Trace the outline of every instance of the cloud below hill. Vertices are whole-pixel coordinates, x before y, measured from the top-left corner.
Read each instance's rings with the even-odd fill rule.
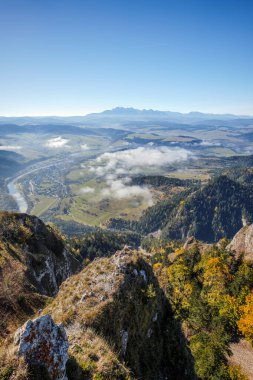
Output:
[[[69,141],[70,140],[60,137],[62,136],[57,136],[59,137],[49,139],[46,143],[45,146],[49,148],[55,149],[56,148],[61,148],[68,145],[66,145]]]
[[[88,150],[89,148],[89,146],[88,145],[84,143],[85,144],[81,144],[81,149],[84,150]]]
[[[79,194],[83,194],[94,193],[95,191],[95,189],[91,187],[87,186],[85,187],[84,187],[79,190]]]
[[[185,149],[179,148],[157,147],[158,148],[148,147],[137,147],[139,148],[125,150],[117,152],[105,153],[100,156],[96,159],[97,167],[92,167],[91,170],[95,171],[97,175],[103,175],[114,172],[120,175],[129,172],[129,170],[135,173],[142,172],[145,168],[150,167],[154,167],[161,168],[174,163],[187,160],[191,156],[191,152]]]
[[[101,193],[102,197],[111,197],[117,199],[130,199],[134,197],[140,197],[144,199],[150,207],[153,204],[152,195],[150,191],[147,187],[143,187],[135,185],[131,186],[131,184],[129,184],[131,180],[130,178],[126,178],[124,179],[119,179],[113,180],[107,179],[107,183],[108,187],[102,189]]]
[[[130,149],[117,152],[105,153],[100,156],[95,160],[94,165],[88,168],[98,176],[105,176],[107,187],[101,190],[101,197],[112,197],[118,199],[138,197],[143,197],[150,206],[152,203],[152,194],[149,188],[145,186],[131,186],[131,179],[129,176],[136,174],[144,173],[147,168],[151,168],[158,173],[160,169],[174,163],[185,161],[192,156],[191,152],[187,150],[179,148],[157,147],[155,148],[151,146],[147,147],[139,147],[135,149]]]

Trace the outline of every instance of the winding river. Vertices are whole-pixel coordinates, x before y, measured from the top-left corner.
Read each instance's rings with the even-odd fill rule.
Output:
[[[9,182],[7,186],[9,194],[14,198],[18,206],[19,210],[19,212],[24,213],[26,213],[28,209],[28,205],[22,193],[20,192],[19,187],[17,181],[19,178],[19,177],[13,180],[14,181]]]
[[[7,185],[8,191],[10,195],[14,198],[18,206],[19,212],[24,213],[26,213],[28,209],[28,204],[23,194],[22,193],[19,188],[19,180],[20,180],[30,174],[38,171],[44,169],[54,166],[63,164],[63,160],[57,160],[52,163],[46,164],[47,165],[44,164],[35,168],[34,167],[28,171],[25,171],[27,172],[21,174],[15,178],[10,181]]]

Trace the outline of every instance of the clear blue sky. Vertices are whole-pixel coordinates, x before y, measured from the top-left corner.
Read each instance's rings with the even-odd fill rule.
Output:
[[[119,106],[128,106],[187,112],[194,110],[213,112],[230,112],[238,114],[253,114],[253,0],[79,0],[0,0],[0,115],[64,115],[83,114]]]

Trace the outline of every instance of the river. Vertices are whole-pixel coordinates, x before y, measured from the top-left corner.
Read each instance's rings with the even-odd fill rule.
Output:
[[[17,182],[17,179],[13,180],[14,181],[9,182],[7,186],[9,194],[14,198],[18,206],[19,210],[19,212],[24,213],[26,213],[28,209],[28,205],[23,195],[19,190]]]
[[[54,162],[49,164],[40,166],[35,168],[33,167],[32,169],[21,174],[8,183],[7,186],[9,194],[14,198],[18,206],[19,210],[19,212],[24,213],[26,213],[28,209],[28,204],[24,196],[20,190],[19,191],[19,186],[18,181],[23,178],[30,174],[38,171],[44,169],[48,168],[53,166],[62,164],[63,162],[62,160],[58,160]]]

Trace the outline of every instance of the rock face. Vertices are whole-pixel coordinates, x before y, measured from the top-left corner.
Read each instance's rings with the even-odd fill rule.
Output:
[[[227,247],[227,249],[233,251],[236,255],[238,257],[242,254],[244,254],[245,260],[246,260],[253,263],[253,224],[252,224],[248,226],[245,226],[239,230],[232,240],[230,244]]]
[[[21,328],[17,330],[15,337],[15,344],[18,344],[18,355],[24,357],[26,363],[34,369],[44,367],[50,377],[54,380],[67,380],[66,371],[66,363],[68,359],[68,341],[66,333],[62,325],[56,325],[50,315],[46,315],[38,318],[32,321],[32,320],[27,321]]]
[[[76,259],[66,248],[63,240],[58,232],[53,227],[46,225],[37,217],[24,214],[20,214],[4,212],[0,212],[0,292],[1,296],[0,305],[0,336],[8,334],[8,326],[19,325],[23,323],[37,310],[42,308],[47,296],[53,296],[57,294],[60,284],[71,275],[78,271],[79,267],[79,263]]]
[[[16,256],[11,251],[9,259],[14,256],[26,266],[26,276],[39,293],[51,296],[56,294],[61,283],[68,277],[77,271],[79,263],[65,248],[63,241],[51,227],[44,224],[39,218],[25,214],[6,213],[0,213],[0,241],[6,242],[7,250],[8,253],[10,245],[15,246]]]

